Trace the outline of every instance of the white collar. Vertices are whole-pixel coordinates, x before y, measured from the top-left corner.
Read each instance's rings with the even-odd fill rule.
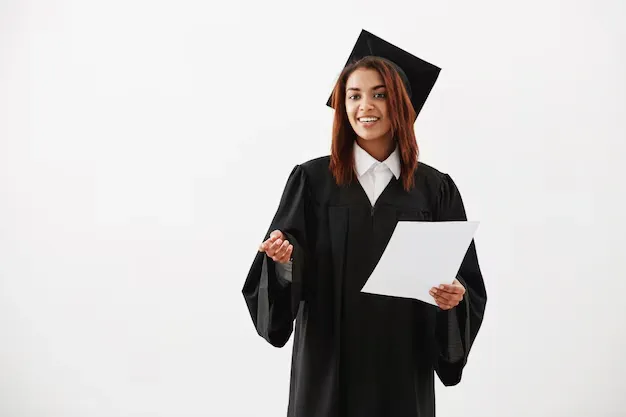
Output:
[[[359,177],[364,174],[375,165],[381,163],[373,157],[368,153],[354,141],[354,155],[355,167]],[[401,169],[399,149],[397,144],[396,147],[389,157],[385,161],[381,162],[386,165],[397,179],[400,177]]]

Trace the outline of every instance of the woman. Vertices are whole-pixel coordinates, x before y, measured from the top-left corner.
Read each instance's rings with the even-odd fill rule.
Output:
[[[466,220],[463,204],[458,190],[449,176],[417,160],[418,151],[412,127],[416,113],[409,96],[407,80],[399,66],[383,58],[369,56],[345,67],[333,91],[335,114],[331,155],[315,159],[296,166],[291,173],[275,216],[254,260],[243,289],[243,294],[257,332],[274,346],[284,347],[295,327],[288,416],[392,417],[435,416],[434,373],[446,386],[459,383],[472,344],[480,327],[486,302],[486,295],[473,241],[454,283],[431,289],[431,294],[440,308],[418,301],[364,293],[360,291],[382,254],[398,221],[435,221]]]

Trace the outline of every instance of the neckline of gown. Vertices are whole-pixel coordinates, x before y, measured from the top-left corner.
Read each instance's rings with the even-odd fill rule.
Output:
[[[349,187],[351,189],[358,195],[357,200],[356,199],[358,205],[364,205],[372,210],[374,210],[382,205],[390,205],[391,203],[387,201],[389,195],[392,191],[400,183],[398,179],[393,175],[391,179],[388,183],[378,197],[373,205],[372,204],[367,194],[360,181],[356,180],[351,183]]]

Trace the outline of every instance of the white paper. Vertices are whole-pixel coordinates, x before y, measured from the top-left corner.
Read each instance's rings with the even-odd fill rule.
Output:
[[[399,221],[391,239],[375,269],[364,286],[362,292],[421,300],[430,304],[437,305],[429,292],[432,287],[437,287],[441,284],[451,284],[456,277],[479,223],[474,221],[427,222],[414,221]]]

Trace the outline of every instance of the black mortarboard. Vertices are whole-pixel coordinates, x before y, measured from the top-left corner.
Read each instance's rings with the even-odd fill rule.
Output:
[[[416,114],[419,114],[438,77],[441,69],[440,68],[421,59],[374,35],[366,30],[362,30],[345,65],[346,66],[366,56],[374,56],[386,59],[391,62],[392,66],[397,70],[404,83]],[[331,107],[332,93],[327,102],[327,106]]]

